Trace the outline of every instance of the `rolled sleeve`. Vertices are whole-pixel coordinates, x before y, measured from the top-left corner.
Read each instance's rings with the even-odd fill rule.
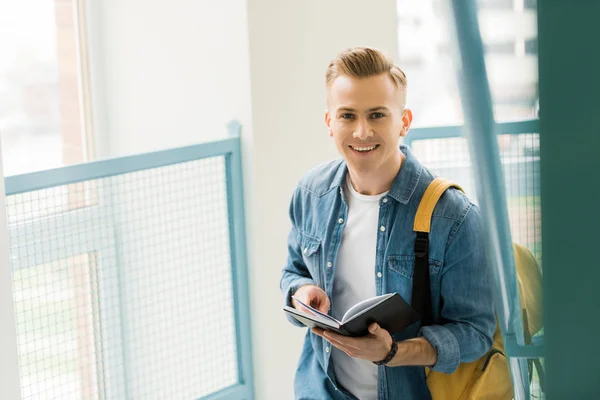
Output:
[[[293,198],[290,207],[290,215],[292,226],[288,236],[288,255],[286,264],[283,269],[280,284],[280,289],[284,296],[284,304],[290,307],[293,307],[291,296],[302,286],[309,284],[317,285],[307,268],[304,264],[300,247],[296,239],[297,233],[295,226],[295,221],[293,209]],[[305,326],[303,324],[286,313],[286,317],[292,324],[301,327]]]
[[[432,370],[445,373],[452,373],[457,369],[460,362],[460,349],[458,341],[452,332],[444,326],[438,325],[428,326],[422,328],[419,335],[427,339],[437,352],[437,360],[434,365],[430,367]]]

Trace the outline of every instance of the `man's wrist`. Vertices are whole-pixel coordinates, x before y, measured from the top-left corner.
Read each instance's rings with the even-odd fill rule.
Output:
[[[393,360],[397,353],[398,349],[398,342],[394,339],[392,337],[392,342],[390,351],[389,352],[385,358],[379,361],[373,361],[374,364],[379,365],[386,365],[391,361]]]
[[[387,365],[391,367],[394,366],[431,366],[436,364],[437,360],[437,351],[424,337],[419,337],[417,338],[409,339],[398,343],[398,349],[395,356]]]

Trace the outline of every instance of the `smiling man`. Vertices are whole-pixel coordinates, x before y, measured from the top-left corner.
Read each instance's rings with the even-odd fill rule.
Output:
[[[288,241],[288,259],[282,273],[281,286],[287,305],[300,308],[292,296],[339,319],[355,303],[377,295],[398,292],[407,302],[411,300],[415,235],[413,225],[416,210],[425,190],[434,177],[399,140],[407,134],[413,115],[405,106],[407,82],[405,74],[384,54],[373,48],[354,48],[341,53],[330,64],[326,72],[327,106],[325,121],[329,132],[342,158],[316,167],[301,179],[292,197],[290,211],[292,226]],[[481,357],[490,349],[496,321],[491,295],[490,277],[481,242],[481,218],[478,208],[459,191],[450,188],[442,195],[433,214],[429,250],[430,277],[434,325],[423,326],[417,323],[402,332],[392,335],[376,324],[371,325],[367,337],[350,338],[319,329],[307,330],[295,380],[296,399],[429,399],[430,394],[426,384],[425,367],[451,374],[461,362],[471,362]],[[290,317],[292,323],[302,326]]]

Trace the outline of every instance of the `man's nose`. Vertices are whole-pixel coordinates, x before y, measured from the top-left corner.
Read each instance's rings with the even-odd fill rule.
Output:
[[[368,123],[368,121],[364,120],[359,120],[353,135],[355,138],[363,140],[367,139],[372,136],[373,136],[373,133]]]

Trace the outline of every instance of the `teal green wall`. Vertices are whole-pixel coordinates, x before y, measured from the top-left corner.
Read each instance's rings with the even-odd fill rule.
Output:
[[[547,357],[548,399],[585,399],[600,398],[600,261],[600,130],[598,122],[600,118],[600,1],[568,0],[538,0],[540,95],[540,117],[543,255]]]

